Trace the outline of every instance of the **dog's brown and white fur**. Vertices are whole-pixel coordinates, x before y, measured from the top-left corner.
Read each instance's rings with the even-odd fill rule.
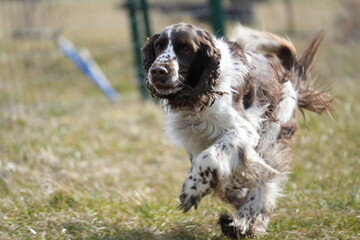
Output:
[[[297,58],[293,45],[287,40],[270,33],[257,31],[240,26],[236,28],[234,36],[238,42],[233,42],[214,36],[202,29],[186,23],[179,23],[168,27],[148,39],[143,48],[143,64],[148,77],[148,86],[153,96],[166,100],[167,134],[176,142],[185,148],[191,161],[191,167],[182,188],[180,209],[187,213],[192,207],[196,208],[203,197],[213,192],[224,201],[234,206],[235,212],[233,216],[225,214],[220,216],[219,223],[224,234],[230,237],[235,238],[265,233],[269,222],[269,216],[275,206],[276,198],[279,196],[288,171],[290,158],[289,153],[292,138],[297,128],[296,117],[296,108],[303,108],[320,113],[331,109],[331,99],[324,95],[310,88],[309,70],[315,53],[322,38],[320,33],[312,41],[301,57]]]

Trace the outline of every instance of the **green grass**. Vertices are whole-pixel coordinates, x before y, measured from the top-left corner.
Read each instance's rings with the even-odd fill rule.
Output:
[[[215,224],[218,213],[230,210],[213,197],[205,198],[198,210],[183,214],[177,211],[178,195],[189,164],[183,151],[168,143],[162,132],[163,114],[160,107],[150,102],[142,102],[131,96],[126,97],[122,103],[110,105],[99,96],[73,105],[56,103],[50,110],[34,109],[17,114],[6,113],[1,116],[2,136],[1,144],[0,201],[0,238],[21,239],[33,238],[64,239],[221,239],[219,230]],[[311,131],[301,128],[294,151],[294,169],[287,188],[287,196],[280,199],[269,229],[269,235],[261,239],[357,239],[359,232],[359,131],[353,113],[359,113],[354,104],[333,114],[334,121],[327,117],[307,115],[307,124]]]
[[[164,113],[160,106],[150,101],[142,102],[134,91],[133,74],[127,73],[114,83],[123,94],[122,102],[111,104],[80,75],[73,75],[72,81],[44,81],[42,87],[44,94],[40,100],[45,100],[45,104],[34,104],[38,100],[32,96],[21,98],[23,93],[31,92],[36,96],[39,76],[46,80],[47,73],[68,71],[72,66],[55,56],[44,63],[12,59],[12,65],[17,67],[16,72],[7,69],[7,62],[0,61],[0,71],[6,85],[16,78],[19,92],[1,88],[0,101],[4,101],[0,117],[0,239],[122,239],[126,240],[179,239],[224,239],[216,223],[218,214],[232,210],[211,195],[203,199],[198,210],[183,214],[177,210],[179,193],[190,164],[184,151],[170,143],[163,133]],[[307,17],[297,21],[300,34],[291,37],[300,52],[311,33],[318,29],[319,22],[330,30],[319,52],[315,67],[321,85],[332,85],[331,93],[338,99],[333,117],[306,114],[306,122],[300,117],[301,128],[298,132],[293,152],[293,170],[286,188],[286,196],[280,198],[269,227],[269,234],[258,239],[270,240],[287,239],[360,239],[360,130],[358,121],[360,96],[359,75],[360,48],[358,43],[346,44],[336,41],[336,31],[333,24],[342,11],[338,1],[307,1],[298,8],[297,16],[306,11]],[[267,29],[279,32],[283,28],[280,14],[282,5],[278,1],[268,4],[260,4],[256,10],[261,16],[255,25],[261,27],[263,19],[275,18],[267,23]],[[103,68],[111,70],[112,77],[116,78],[117,72],[116,67],[129,68],[129,53],[118,60],[109,53],[96,55]],[[107,40],[104,36],[95,42],[94,47]],[[36,81],[26,82],[25,76],[33,76]],[[271,12],[276,8],[279,13],[276,19]],[[8,98],[17,100],[9,106]],[[110,19],[116,18],[105,10]],[[76,41],[81,42],[81,36],[76,36]],[[90,5],[94,12],[97,5]],[[10,50],[17,50],[12,46],[9,42]]]

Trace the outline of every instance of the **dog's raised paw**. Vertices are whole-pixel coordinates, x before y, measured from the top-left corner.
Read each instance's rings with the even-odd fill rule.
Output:
[[[191,208],[192,206],[193,208],[193,205],[196,210],[201,199],[201,196],[197,195],[190,195],[184,192],[180,195],[180,202],[181,202],[178,208],[178,209],[183,211],[184,213],[188,212]]]

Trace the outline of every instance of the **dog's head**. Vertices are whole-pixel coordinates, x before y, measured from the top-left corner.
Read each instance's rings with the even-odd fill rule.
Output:
[[[154,96],[161,98],[170,99],[179,98],[178,94],[194,96],[212,90],[219,75],[220,51],[215,47],[212,35],[206,31],[189,24],[184,23],[180,23],[166,27],[163,31],[150,37],[143,47],[143,65],[147,74],[148,82],[148,88]]]

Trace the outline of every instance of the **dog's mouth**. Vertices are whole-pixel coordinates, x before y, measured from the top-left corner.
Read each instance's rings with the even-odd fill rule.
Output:
[[[176,85],[160,83],[155,83],[157,84],[151,84],[156,92],[160,94],[158,95],[166,96],[171,95],[176,93],[182,89],[182,86],[180,85]]]

